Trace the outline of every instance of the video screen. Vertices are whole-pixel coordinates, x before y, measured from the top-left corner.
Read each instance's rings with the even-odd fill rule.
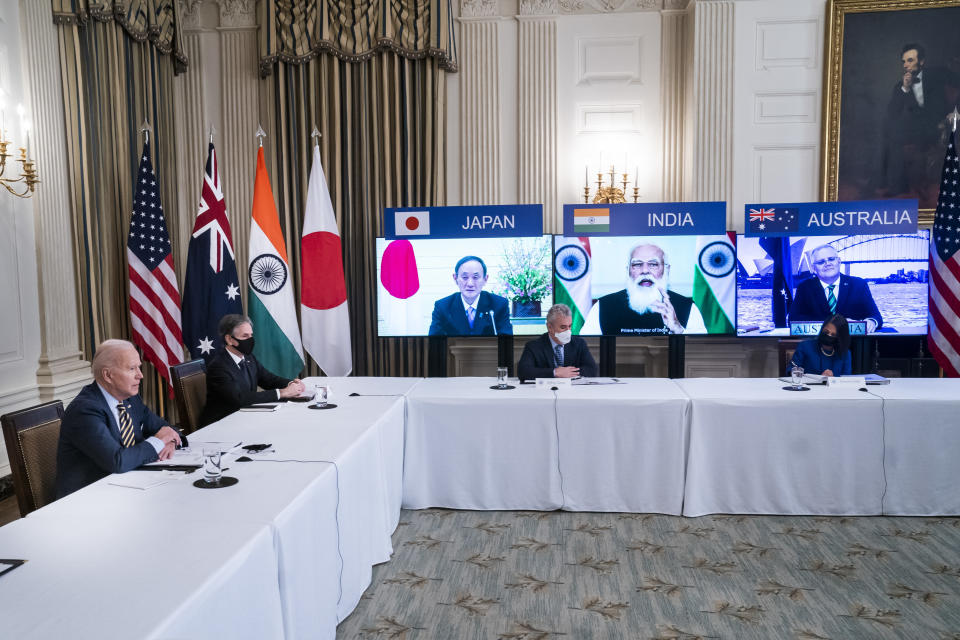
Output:
[[[736,311],[735,282],[735,250],[731,235],[711,236],[675,236],[559,237],[555,238],[555,300],[571,306],[574,318],[573,330],[580,335],[639,336],[677,334],[733,334]]]
[[[377,237],[378,291],[378,336],[456,336],[537,335],[544,332],[546,312],[553,303],[552,235],[534,237],[388,240]]]
[[[851,335],[919,335],[927,333],[929,230],[906,234],[819,236],[769,238],[740,236],[737,241],[737,334],[743,336],[816,335],[823,321],[835,312],[849,319]]]

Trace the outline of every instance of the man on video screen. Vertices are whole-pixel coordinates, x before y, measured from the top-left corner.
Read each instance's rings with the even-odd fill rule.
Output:
[[[453,274],[453,278],[459,288],[459,292],[436,301],[434,306],[429,332],[430,336],[475,336],[512,335],[513,329],[510,320],[508,302],[506,298],[482,290],[488,279],[487,269],[483,260],[476,256],[465,256],[458,261]]]
[[[601,297],[591,310],[580,333],[587,335],[634,335],[659,334],[707,333],[701,313],[692,299],[669,289],[670,265],[663,250],[658,245],[645,243],[634,247],[630,253],[627,268],[626,288]]]
[[[839,314],[850,320],[866,321],[868,332],[873,332],[882,326],[883,319],[866,281],[861,278],[841,274],[841,259],[833,246],[826,244],[814,248],[810,253],[810,261],[814,276],[803,281],[797,286],[789,317],[789,321],[821,322],[834,313]]]

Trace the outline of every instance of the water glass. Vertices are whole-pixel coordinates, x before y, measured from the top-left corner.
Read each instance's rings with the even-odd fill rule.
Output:
[[[316,406],[322,407],[326,407],[328,400],[329,390],[328,386],[324,385],[315,385],[316,393],[315,397],[316,401]]]
[[[508,371],[507,367],[497,367],[497,386],[501,389],[506,388],[507,384],[507,375]]]
[[[792,383],[795,388],[800,387],[802,383],[804,374],[804,369],[798,366],[794,366],[791,370]]]
[[[217,445],[208,445],[203,447],[203,460],[204,480],[210,484],[216,484],[220,481],[222,472],[221,465],[221,448],[218,443]]]

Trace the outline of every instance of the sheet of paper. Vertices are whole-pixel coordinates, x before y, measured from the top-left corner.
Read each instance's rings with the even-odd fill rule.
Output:
[[[181,479],[186,475],[182,472],[173,472],[164,471],[160,472],[140,473],[131,472],[122,474],[117,474],[108,479],[107,483],[111,485],[142,490],[146,490]]]

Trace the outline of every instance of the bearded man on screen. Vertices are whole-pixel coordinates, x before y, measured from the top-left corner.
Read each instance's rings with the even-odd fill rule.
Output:
[[[669,289],[670,264],[664,251],[655,244],[644,243],[636,246],[630,252],[627,267],[626,285],[624,289],[601,297],[592,308],[580,334],[627,335],[705,333],[706,329],[701,314],[692,299]]]

